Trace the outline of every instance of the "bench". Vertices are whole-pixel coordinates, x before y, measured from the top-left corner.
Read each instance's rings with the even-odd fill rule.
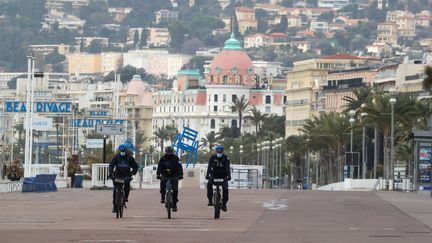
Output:
[[[55,183],[55,180],[57,175],[55,174],[39,174],[35,176],[37,177],[30,177],[24,178],[23,183],[22,192],[48,192],[57,191],[57,187]]]

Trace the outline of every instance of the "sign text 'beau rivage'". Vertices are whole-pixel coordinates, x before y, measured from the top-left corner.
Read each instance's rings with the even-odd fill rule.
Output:
[[[34,104],[33,112],[42,113],[71,113],[72,103],[70,102],[64,102],[44,101],[35,101]],[[5,102],[6,112],[15,113],[23,113],[27,112],[27,107],[26,102],[18,101],[7,101]]]

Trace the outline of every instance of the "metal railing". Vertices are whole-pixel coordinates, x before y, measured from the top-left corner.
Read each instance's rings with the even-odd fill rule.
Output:
[[[0,182],[0,193],[21,192],[22,188],[22,181],[12,181],[10,182]]]

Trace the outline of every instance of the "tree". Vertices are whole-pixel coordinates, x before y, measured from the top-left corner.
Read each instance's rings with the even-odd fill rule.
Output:
[[[274,33],[275,32],[280,32],[284,33],[287,30],[288,26],[288,21],[286,15],[283,15],[281,18],[280,22],[275,29]]]
[[[101,53],[102,51],[102,45],[100,41],[98,40],[92,40],[89,47],[88,48],[88,52],[91,53]]]
[[[134,45],[136,48],[139,41],[139,34],[137,30],[135,30],[134,35],[134,40],[133,38],[134,44]]]
[[[148,36],[147,30],[144,28],[141,33],[140,44],[143,47],[147,46],[147,42]]]
[[[159,142],[160,146],[160,151],[163,151],[164,149],[164,142],[169,139],[169,135],[168,131],[165,126],[161,127],[158,127],[155,132],[154,130],[154,135]]]
[[[149,83],[154,83],[155,79],[152,75],[150,75],[143,69],[142,68],[138,69],[132,66],[128,65],[116,71],[120,74],[120,78],[122,83],[126,83],[130,81],[132,79],[133,75],[140,75],[143,80],[149,81]],[[114,80],[114,72],[111,72],[103,78],[104,83],[105,82]]]
[[[432,66],[426,66],[424,71],[426,75],[426,76],[423,80],[423,88],[429,92],[430,94],[432,91]]]
[[[172,47],[178,51],[180,51],[182,47],[185,40],[185,35],[187,32],[187,28],[186,30],[185,26],[178,22],[176,22],[168,27],[170,34],[171,38],[170,43],[171,47]]]
[[[85,38],[81,37],[79,51],[80,49],[80,53],[84,52],[84,47],[85,49],[84,43],[84,39]]]
[[[233,12],[231,16],[230,23],[230,27],[231,33],[234,33],[235,37],[239,38],[241,35],[239,31],[239,27],[237,17],[234,9]]]
[[[283,0],[280,2],[280,6],[281,5],[285,7],[293,7],[294,0]]]
[[[198,50],[204,46],[202,42],[197,38],[192,38],[194,39],[187,40],[183,43],[182,50],[182,52],[187,54],[194,55],[195,55],[197,50]]]
[[[212,59],[211,57],[199,56],[195,56],[189,60],[188,64],[186,64],[184,68],[189,69],[199,69],[201,75],[205,74],[204,73],[204,66],[206,62],[206,61],[210,61]]]
[[[241,131],[242,124],[243,114],[248,113],[250,109],[247,98],[245,96],[241,96],[241,97],[239,100],[238,98],[233,101],[231,105],[232,106],[232,110],[233,112],[237,112],[239,120],[239,124],[238,133],[241,137],[242,133],[242,129]]]
[[[318,21],[321,21],[332,22],[335,17],[335,14],[331,11],[329,12],[325,12],[318,16]]]
[[[246,118],[251,120],[251,121],[255,126],[255,131],[257,135],[260,129],[261,124],[265,119],[268,115],[267,114],[263,114],[261,111],[256,108],[256,106],[253,106],[251,110],[252,114],[248,116],[244,117]]]
[[[356,110],[360,109],[362,105],[369,103],[371,100],[371,88],[359,88],[361,89],[357,89],[353,90],[353,97],[349,96],[347,96],[343,97],[343,101],[347,102],[345,112],[349,112],[351,110]]]
[[[45,57],[45,63],[52,64],[57,64],[64,61],[66,58],[66,56],[58,53],[58,50],[54,50],[54,51],[46,56]]]
[[[205,137],[201,138],[201,142],[203,147],[209,146],[208,147],[209,151],[211,152],[213,149],[215,143],[217,143],[218,139],[216,136],[217,135],[213,132],[212,132],[205,134]]]

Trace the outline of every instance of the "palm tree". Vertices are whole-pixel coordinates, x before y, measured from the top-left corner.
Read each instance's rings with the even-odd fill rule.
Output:
[[[156,131],[155,130],[154,135],[160,142],[160,148],[162,152],[164,148],[164,144],[165,140],[169,139],[169,135],[168,131],[165,126],[161,127],[158,127]]]
[[[351,110],[358,110],[363,104],[368,103],[370,102],[371,98],[371,93],[372,89],[370,88],[359,88],[361,89],[357,89],[353,90],[353,93],[354,97],[346,96],[343,99],[343,101],[347,102],[345,112],[347,112]]]
[[[178,131],[177,127],[174,124],[170,125],[164,126],[167,131],[169,141],[173,142],[175,138],[178,133]]]
[[[324,156],[328,156],[328,165],[326,165],[329,174],[328,177],[332,183],[335,179],[334,175],[338,175],[336,181],[342,178],[343,158],[344,146],[348,140],[348,132],[350,128],[350,125],[346,116],[335,112],[330,112],[328,113],[322,113],[318,116],[315,116],[311,119],[307,119],[301,130],[309,140],[308,144],[309,148],[323,154]],[[333,162],[336,162],[336,168],[335,167]],[[333,172],[336,169],[337,174]]]
[[[246,118],[251,120],[251,121],[255,126],[256,130],[255,131],[257,135],[258,133],[261,128],[261,124],[265,119],[268,115],[267,114],[263,114],[261,111],[256,108],[256,106],[253,106],[251,110],[252,114],[245,117]]]
[[[235,128],[231,128],[225,125],[221,127],[219,132],[216,135],[218,140],[219,139],[225,140],[225,138],[231,138],[235,137],[236,133]]]
[[[211,133],[207,133],[201,140],[203,146],[207,146],[207,144],[210,152],[211,152],[213,148],[213,146],[218,140],[214,132],[209,132]]]
[[[428,66],[425,68],[425,72],[426,76],[423,81],[423,88],[431,93],[432,91],[432,66]]]
[[[233,112],[237,112],[239,120],[239,136],[241,136],[242,132],[241,128],[242,126],[242,122],[243,114],[248,112],[250,109],[247,98],[244,97],[246,96],[241,96],[241,98],[239,99],[235,99],[232,103],[232,110]]]
[[[373,102],[362,108],[362,112],[367,112],[366,122],[374,125],[383,131],[384,139],[384,170],[386,179],[392,178],[390,160],[390,147],[391,117],[391,106],[390,101],[391,95],[387,93],[375,93],[374,96]],[[396,131],[396,137],[395,142],[407,136],[411,131],[412,127],[424,118],[424,114],[422,114],[421,106],[415,98],[403,93],[399,93],[396,97],[397,102],[394,108],[395,118],[394,116],[395,126],[399,128]]]

